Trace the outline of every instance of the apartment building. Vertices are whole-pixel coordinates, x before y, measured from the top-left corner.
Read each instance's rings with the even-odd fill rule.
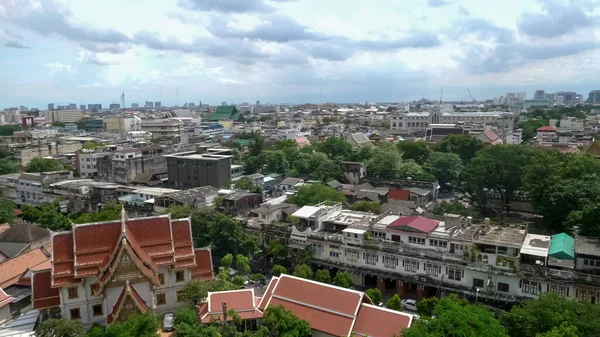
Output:
[[[378,216],[367,213],[343,210],[341,205],[304,206],[292,215],[300,220],[298,225],[292,226],[289,236],[290,247],[300,249],[309,246],[314,250],[314,264],[330,269],[350,271],[356,285],[396,292],[401,296],[410,293],[420,299],[431,296],[458,293],[464,296],[503,303],[510,303],[529,298],[536,298],[541,292],[553,292],[563,296],[596,303],[600,294],[600,276],[595,275],[596,261],[600,259],[600,242],[594,239],[578,237],[578,249],[574,248],[573,239],[564,233],[550,237],[527,233],[527,226],[494,226],[487,220],[480,224],[473,224],[471,219],[449,214],[441,221],[418,216],[400,216],[388,212]]]
[[[77,179],[75,180],[64,180],[49,184],[48,187],[43,189],[44,194],[50,199],[57,200],[55,199],[63,198],[67,200],[67,211],[76,213],[81,212],[97,212],[101,210],[102,205],[108,202],[117,200],[118,196],[118,190],[121,185],[112,183],[101,182],[90,179]]]
[[[167,138],[174,137],[179,137],[183,135],[185,131],[184,126],[184,122],[174,119],[151,119],[147,120],[144,120],[141,122],[140,129],[142,131],[150,132],[154,138],[163,137]]]
[[[76,122],[82,119],[83,115],[81,111],[77,110],[48,110],[45,114],[46,118],[48,122]]]
[[[210,185],[217,188],[229,186],[232,176],[232,156],[225,154],[206,153],[202,154],[195,151],[184,152],[167,155],[165,157],[167,161],[168,175],[168,182],[171,187],[181,189],[186,189]]]
[[[138,116],[128,117],[117,116],[113,117],[104,117],[104,127],[107,132],[114,132],[118,133],[122,135],[132,131],[141,131],[141,120]]]
[[[187,304],[179,299],[178,294],[188,280],[195,279],[212,280],[212,260],[209,248],[194,249],[189,219],[174,220],[168,215],[146,218],[128,219],[123,211],[120,220],[78,225],[70,232],[55,233],[52,237],[52,261],[48,269],[34,273],[32,277],[32,290],[33,308],[45,314],[58,313],[65,319],[80,320],[87,329],[94,324],[109,325],[115,322],[123,322],[131,315],[153,309],[158,313],[171,312]]]
[[[130,184],[138,174],[149,173],[162,173],[167,172],[167,162],[163,155],[167,148],[157,145],[145,145],[141,147],[129,148],[125,148],[108,153],[104,153],[102,156],[97,157],[96,163],[97,169],[97,179],[102,181],[119,183],[124,184]]]
[[[13,153],[13,159],[21,166],[26,167],[34,158],[42,158],[50,156],[55,156],[73,153],[82,148],[82,144],[79,142],[64,142],[60,143],[47,141],[49,142],[40,142],[36,144],[29,143],[27,144],[17,144],[9,146],[10,151]]]
[[[51,203],[57,200],[55,196],[44,193],[47,186],[52,183],[72,178],[72,172],[68,171],[57,171],[55,172],[33,173],[26,173],[20,174],[15,185],[16,197],[13,201],[18,205],[25,205],[36,206]]]
[[[75,153],[75,173],[83,178],[93,178],[98,176],[98,172],[97,163],[98,158],[105,156],[106,154],[104,151],[92,149],[81,149]]]

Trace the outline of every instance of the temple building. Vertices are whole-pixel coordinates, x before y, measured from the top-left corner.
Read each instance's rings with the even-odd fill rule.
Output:
[[[109,325],[114,322],[126,320],[129,315],[152,309],[157,313],[173,311],[185,305],[177,294],[190,279],[209,280],[213,278],[212,258],[209,247],[194,249],[190,219],[173,219],[168,215],[130,219],[122,211],[121,220],[75,225],[71,232],[54,233],[51,241],[52,247],[51,268],[34,273],[32,279],[32,291],[33,307],[46,316],[55,316],[60,314],[63,318],[81,320],[84,326],[89,327],[94,324]]]

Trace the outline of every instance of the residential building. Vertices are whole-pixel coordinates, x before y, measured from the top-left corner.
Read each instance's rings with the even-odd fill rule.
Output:
[[[34,145],[32,144],[11,144],[10,149],[13,154],[13,159],[21,166],[27,166],[35,158],[42,158],[50,156],[57,156],[72,153],[74,153],[82,147],[81,142],[49,142],[45,145],[42,141],[41,144]]]
[[[107,153],[102,156],[97,158],[98,180],[126,184],[130,184],[138,174],[145,173],[162,173],[167,172],[166,158],[163,155],[167,148],[156,145],[150,145],[142,144],[145,146],[134,148],[126,148]]]
[[[75,153],[75,173],[83,178],[93,178],[98,176],[97,159],[102,157],[106,155],[106,152],[101,150],[95,149],[81,149]]]
[[[18,181],[18,185],[16,185],[16,199],[12,200],[18,205],[24,205],[37,206],[54,202],[56,200],[55,196],[44,193],[45,187],[52,183],[68,179],[72,179],[72,172],[68,171],[58,171],[54,172],[32,173],[24,173],[19,176]]]
[[[185,131],[183,122],[175,119],[150,119],[146,120],[142,120],[140,127],[141,131],[150,132],[153,136],[153,138],[166,137],[164,138],[177,137],[181,137]]]
[[[210,205],[218,194],[218,189],[211,186],[203,186],[201,187],[193,188],[174,192],[162,195],[154,198],[154,212],[161,214],[165,212],[169,208],[175,206],[185,206],[193,208],[197,208],[201,205]]]
[[[125,134],[132,131],[141,131],[141,120],[138,116],[128,117],[116,116],[114,117],[104,117],[104,127],[106,131],[111,132],[116,132],[120,134]]]
[[[256,214],[258,222],[265,224],[286,220],[287,216],[292,215],[299,208],[295,205],[286,203],[272,204],[265,203],[258,208],[252,211],[252,213]]]
[[[263,201],[263,195],[258,193],[236,192],[231,194],[224,196],[220,207],[233,216],[236,216],[248,213],[254,209],[259,207]]]
[[[360,132],[358,133],[353,133],[348,135],[347,140],[351,145],[361,148],[364,147],[372,146],[373,145],[369,139],[364,133]]]
[[[48,199],[53,200],[63,199],[65,211],[70,213],[89,212],[96,212],[100,211],[105,203],[118,200],[119,191],[122,185],[97,181],[90,179],[79,179],[75,180],[65,180],[52,183],[43,190]]]
[[[505,134],[504,143],[508,145],[517,145],[522,143],[522,129],[517,129],[517,130]]]
[[[149,187],[132,189],[130,193],[126,193],[118,198],[118,201],[123,205],[129,216],[140,217],[144,217],[149,216],[155,213],[154,204],[156,198],[179,191],[177,190],[165,188]]]
[[[25,253],[31,250],[38,249],[49,243],[51,234],[50,230],[41,227],[36,224],[24,223],[17,223],[0,233],[0,257],[3,261]]]
[[[489,129],[485,131],[480,133],[476,138],[484,143],[489,146],[503,144],[503,139],[500,137],[498,135],[495,131]]]
[[[551,126],[542,126],[536,130],[536,141],[541,142],[552,142],[556,140],[557,140],[557,129]]]
[[[195,278],[212,279],[212,260],[209,248],[194,250],[189,219],[174,220],[167,215],[129,220],[123,212],[120,220],[73,226],[73,231],[57,233],[52,238],[52,262],[48,269],[32,274],[33,308],[45,312],[59,311],[63,318],[79,320],[88,328],[94,324],[109,325],[115,322],[124,322],[130,315],[141,313],[151,308],[158,313],[171,312],[185,305],[177,296],[188,280]]]
[[[180,189],[185,189],[210,185],[218,188],[228,186],[231,180],[232,160],[232,155],[206,153],[200,154],[194,151],[166,155],[168,174],[168,181],[170,186]]]
[[[284,194],[288,192],[294,192],[300,185],[304,184],[304,180],[302,178],[288,177],[287,177],[278,184],[277,190],[280,194]]]
[[[209,121],[216,122],[224,120],[231,120],[235,122],[239,122],[243,121],[243,117],[241,113],[237,109],[235,106],[222,105],[217,107],[214,113],[210,116]]]
[[[208,125],[202,125],[196,126],[194,130],[194,134],[198,136],[211,137],[222,135],[224,132],[224,127],[220,124],[216,123],[212,123]]]
[[[342,170],[344,174],[344,177],[348,183],[356,185],[358,184],[362,178],[366,177],[367,173],[366,166],[363,162],[341,162]]]
[[[83,114],[78,110],[52,110],[46,111],[46,118],[48,122],[77,122],[83,118]]]

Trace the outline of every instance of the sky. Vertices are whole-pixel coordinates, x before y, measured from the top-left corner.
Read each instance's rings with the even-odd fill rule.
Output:
[[[218,104],[223,101],[235,103],[260,101],[264,103],[375,102],[400,102],[422,98],[439,99],[443,87],[443,100],[470,100],[468,87],[476,99],[492,98],[510,92],[527,92],[529,98],[537,88],[548,91],[573,90],[586,95],[591,90],[600,88],[600,0],[461,0],[66,0],[0,0],[0,108],[21,105],[45,109],[48,103],[63,104],[118,103],[121,92],[125,93],[126,106],[151,100],[173,105],[188,102]]]

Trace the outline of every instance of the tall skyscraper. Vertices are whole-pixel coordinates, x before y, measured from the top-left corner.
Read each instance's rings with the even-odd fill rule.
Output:
[[[137,103],[132,103],[131,108],[133,109],[137,109],[139,108],[139,104]]]
[[[161,107],[161,102],[159,101],[154,103],[154,108],[160,109]]]
[[[54,103],[49,103],[48,106],[48,110],[54,110]]]
[[[86,110],[86,106],[87,105],[83,104],[81,105],[80,106],[80,110],[83,110],[81,111]]]
[[[588,103],[595,104],[600,104],[600,90],[594,90],[589,92]]]
[[[546,99],[547,98],[546,95],[545,90],[536,90],[534,94],[534,98],[532,99],[538,100],[542,99]]]
[[[69,103],[68,105],[68,109],[71,110],[76,110],[77,108],[77,107],[76,103]]]

